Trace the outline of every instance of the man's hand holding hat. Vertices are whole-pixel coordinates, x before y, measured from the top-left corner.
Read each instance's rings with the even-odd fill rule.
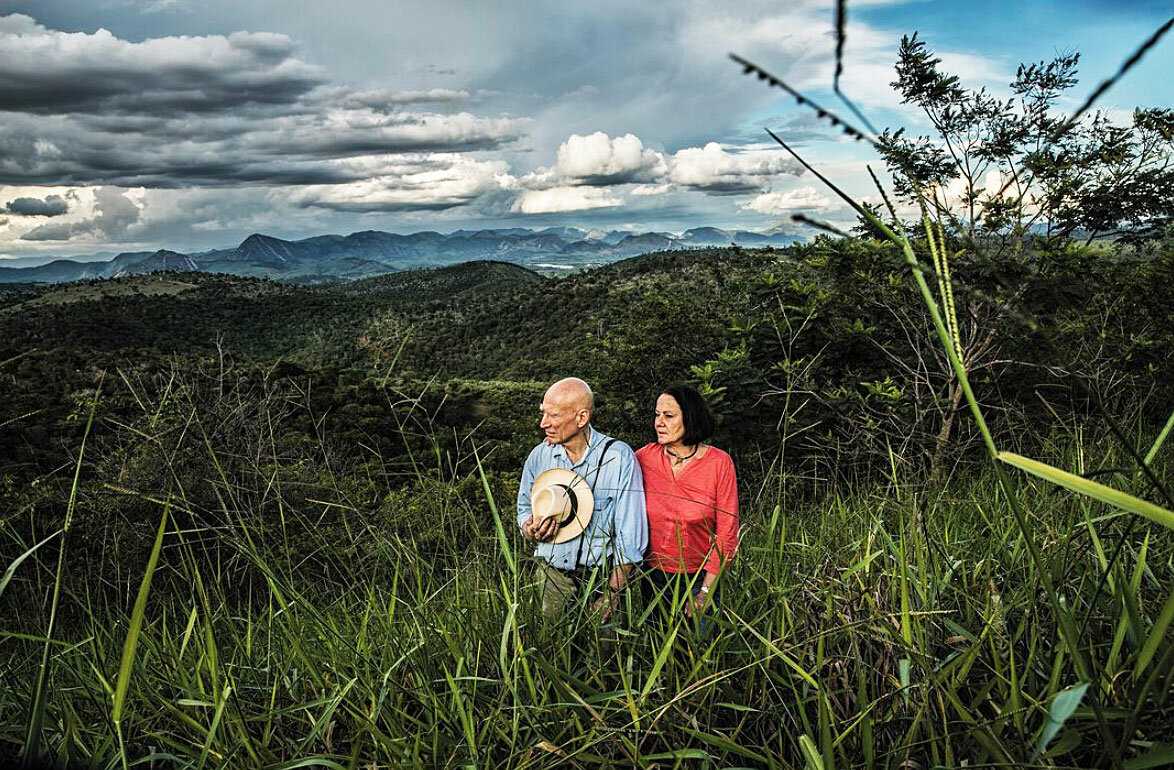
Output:
[[[559,530],[559,523],[557,519],[553,517],[536,518],[532,515],[523,523],[522,528],[523,533],[526,538],[532,541],[538,541],[545,542],[551,540]]]
[[[594,505],[592,491],[586,481],[570,469],[554,468],[543,472],[534,481],[530,494],[532,509],[531,515],[522,525],[523,534],[530,539],[544,542],[563,543],[578,537],[590,523]]]

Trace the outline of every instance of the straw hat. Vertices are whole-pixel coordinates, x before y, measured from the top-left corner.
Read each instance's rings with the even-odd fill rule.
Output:
[[[584,479],[569,469],[555,468],[541,473],[534,481],[530,497],[533,517],[537,523],[554,516],[560,523],[555,535],[545,542],[556,543],[566,542],[580,535],[589,524],[592,516],[594,504],[592,491]]]

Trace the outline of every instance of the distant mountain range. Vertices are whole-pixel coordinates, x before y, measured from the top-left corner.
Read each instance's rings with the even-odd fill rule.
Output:
[[[164,270],[213,272],[300,282],[363,278],[397,271],[485,259],[507,261],[538,269],[555,270],[597,265],[649,252],[717,246],[783,247],[802,239],[793,235],[701,227],[678,234],[664,232],[588,231],[570,227],[553,227],[535,231],[523,228],[455,231],[449,234],[427,231],[404,235],[378,231],[364,231],[345,236],[326,235],[291,241],[253,233],[236,247],[187,254],[166,250],[121,253],[108,260],[58,259],[33,267],[0,267],[0,283],[53,283],[141,274]]]

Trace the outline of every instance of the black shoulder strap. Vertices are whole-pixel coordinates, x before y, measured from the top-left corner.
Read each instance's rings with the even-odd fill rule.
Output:
[[[603,447],[597,460],[597,466],[595,474],[590,485],[593,495],[594,495],[595,482],[597,482],[602,470],[603,460],[608,450],[618,440],[615,438],[609,438]]]
[[[608,450],[618,440],[614,438],[610,438],[604,444],[597,461],[596,473],[589,484],[594,499],[595,486],[601,472],[604,458]],[[577,568],[582,557],[583,553],[583,547],[587,540],[585,536],[586,529],[578,535],[580,542],[577,552],[575,563],[573,568]],[[594,510],[591,515],[594,517]]]

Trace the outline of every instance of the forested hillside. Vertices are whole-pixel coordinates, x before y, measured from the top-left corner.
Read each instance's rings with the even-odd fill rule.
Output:
[[[0,372],[5,388],[3,445],[7,477],[27,480],[58,467],[76,441],[78,406],[105,371],[96,437],[142,393],[164,387],[171,377],[209,367],[278,388],[299,382],[338,429],[379,435],[387,426],[389,391],[435,403],[432,414],[461,433],[509,444],[507,468],[525,447],[543,383],[572,373],[588,379],[599,391],[599,424],[637,444],[647,439],[647,413],[658,389],[679,379],[698,383],[714,401],[723,427],[718,439],[738,453],[773,458],[788,435],[796,434],[787,462],[815,461],[842,478],[875,467],[891,446],[924,470],[937,461],[943,428],[968,435],[965,420],[956,420],[943,361],[928,340],[928,323],[893,249],[875,241],[818,241],[785,250],[718,249],[651,254],[560,278],[547,278],[508,263],[478,262],[326,286],[292,286],[264,280],[184,273],[8,291],[0,315]],[[1096,412],[1087,402],[1095,394],[1124,418],[1157,419],[1170,394],[1174,296],[1171,249],[1163,244],[1143,251],[1098,246],[987,264],[961,262],[955,269],[975,380],[1006,430],[1027,436],[1046,433],[1058,407]]]

